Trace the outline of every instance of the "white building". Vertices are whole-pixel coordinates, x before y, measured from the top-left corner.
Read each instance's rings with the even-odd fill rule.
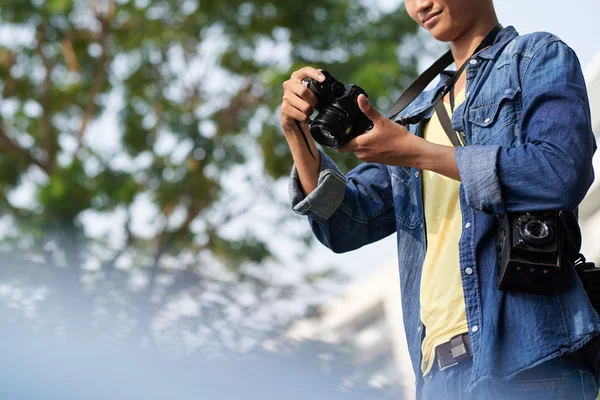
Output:
[[[323,317],[317,321],[310,320],[297,323],[289,333],[290,337],[296,340],[308,339],[319,340],[335,344],[341,343],[352,346],[357,355],[355,362],[357,369],[364,369],[369,376],[363,377],[369,385],[380,388],[393,387],[400,390],[406,400],[415,397],[415,377],[410,362],[404,329],[400,304],[400,289],[397,262],[393,261],[383,266],[368,277],[349,286],[341,296],[323,307]]]
[[[596,152],[594,159],[594,167],[596,175],[596,179],[579,209],[579,216],[581,224],[583,239],[582,252],[588,260],[593,261],[600,265],[600,150]],[[600,54],[599,52],[594,60],[585,71],[592,114],[593,128],[598,143],[600,146]]]

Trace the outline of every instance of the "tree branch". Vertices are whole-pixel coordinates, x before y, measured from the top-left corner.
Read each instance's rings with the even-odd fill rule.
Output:
[[[7,50],[0,50],[0,64],[6,71],[10,71],[15,64],[15,55],[11,51]],[[17,85],[17,81],[10,73],[5,75],[4,80],[5,78],[4,91],[3,96],[5,99],[13,96],[16,91]]]
[[[56,149],[54,145],[51,119],[50,102],[52,83],[52,79],[51,75],[53,68],[51,63],[44,53],[43,48],[45,41],[45,24],[42,23],[38,28],[37,37],[37,45],[36,50],[41,59],[46,72],[43,84],[41,88],[40,103],[43,109],[42,122],[42,130],[41,143],[46,153],[47,160],[45,171],[50,175],[53,169],[56,155]]]
[[[153,148],[154,145],[158,136],[160,126],[161,122],[161,118],[162,114],[163,106],[160,100],[155,103],[154,108],[154,113],[156,117],[156,122],[154,126],[152,128],[149,134],[149,138],[148,142],[150,147]],[[162,89],[161,87],[161,91],[162,93]]]
[[[122,248],[117,251],[110,261],[103,263],[103,266],[108,267],[113,269],[111,270],[116,270],[115,265],[117,261],[125,252],[128,249],[132,246],[134,239],[133,234],[130,229],[131,219],[131,212],[128,207],[126,211],[127,217],[125,224],[126,238],[125,243]]]
[[[35,157],[27,150],[21,147],[10,138],[6,133],[3,127],[0,124],[0,145],[6,149],[11,150],[22,155],[32,164],[36,165],[42,169],[47,175],[51,175],[51,170],[48,165],[47,165],[40,160]]]
[[[217,136],[221,136],[231,130],[234,126],[236,119],[243,112],[257,105],[261,99],[252,92],[254,81],[252,80],[247,80],[247,81],[233,98],[228,106],[224,109],[218,112],[218,115],[216,116],[218,128],[217,131]]]
[[[61,42],[61,47],[66,66],[69,71],[74,72],[80,72],[80,66],[78,62],[77,57],[75,53],[71,39],[69,37],[65,37]]]
[[[97,106],[96,104],[97,96],[101,93],[105,86],[107,78],[107,68],[109,59],[108,46],[108,40],[110,33],[110,26],[113,13],[111,13],[105,17],[101,17],[97,15],[97,17],[101,23],[102,29],[99,38],[102,51],[94,76],[88,99],[85,106],[82,117],[82,123],[77,135],[78,149],[82,148],[83,137],[90,122],[96,112]]]
[[[188,229],[190,225],[193,221],[198,215],[201,210],[193,204],[189,204],[187,211],[187,216],[185,220],[181,226],[175,230],[170,232],[167,231],[166,224],[164,229],[159,235],[157,239],[157,249],[154,255],[153,263],[153,267],[157,267],[159,261],[162,256],[171,246],[176,237],[183,233],[184,231]],[[167,238],[167,234],[169,237]]]

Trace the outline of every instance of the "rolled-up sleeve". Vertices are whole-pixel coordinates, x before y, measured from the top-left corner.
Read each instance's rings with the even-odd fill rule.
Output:
[[[317,188],[305,197],[296,169],[293,168],[289,185],[289,191],[292,209],[298,214],[307,216],[312,229],[317,239],[326,246],[335,252],[350,251],[383,238],[396,231],[391,180],[387,165],[363,163],[345,175],[340,171],[332,160],[321,151],[321,163]]]
[[[499,146],[469,146],[456,148],[456,159],[460,174],[467,202],[471,207],[477,210],[503,210],[502,194],[500,183],[498,176],[497,163],[497,158],[500,148]]]
[[[295,212],[300,215],[307,215],[322,221],[328,220],[341,204],[344,198],[347,182],[344,175],[329,157],[319,150],[321,162],[317,188],[311,192],[307,197],[304,194],[296,167],[292,167],[291,177],[289,184],[289,193],[292,209]]]

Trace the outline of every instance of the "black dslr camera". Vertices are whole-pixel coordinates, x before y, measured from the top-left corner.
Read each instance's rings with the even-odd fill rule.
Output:
[[[498,279],[498,287],[502,290],[534,293],[541,294],[551,294],[554,280],[561,267],[560,259],[561,251],[561,234],[559,230],[559,212],[553,211],[546,212],[534,212],[522,214],[514,213],[504,214],[500,216],[497,239]]]
[[[317,142],[325,147],[336,148],[343,146],[352,139],[372,128],[373,124],[362,112],[358,106],[357,99],[360,94],[368,96],[363,89],[355,85],[345,85],[323,70],[321,71],[326,78],[322,83],[310,78],[306,78],[303,82],[316,96],[319,102],[315,109],[320,113],[310,122],[310,133]]]

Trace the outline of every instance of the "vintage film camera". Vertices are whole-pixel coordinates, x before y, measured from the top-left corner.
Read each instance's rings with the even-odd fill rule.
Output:
[[[326,78],[322,83],[310,78],[305,79],[303,83],[315,94],[318,100],[317,110],[319,114],[310,122],[310,133],[317,142],[325,147],[336,148],[343,146],[350,140],[372,128],[373,124],[362,112],[358,106],[357,99],[360,94],[368,96],[363,89],[355,85],[345,86],[325,70],[321,71]]]
[[[541,294],[551,294],[554,281],[561,267],[560,257],[561,253],[561,236],[559,228],[559,212],[553,211],[548,212],[510,213],[500,215],[497,239],[498,277],[498,287],[502,290],[534,293]]]

